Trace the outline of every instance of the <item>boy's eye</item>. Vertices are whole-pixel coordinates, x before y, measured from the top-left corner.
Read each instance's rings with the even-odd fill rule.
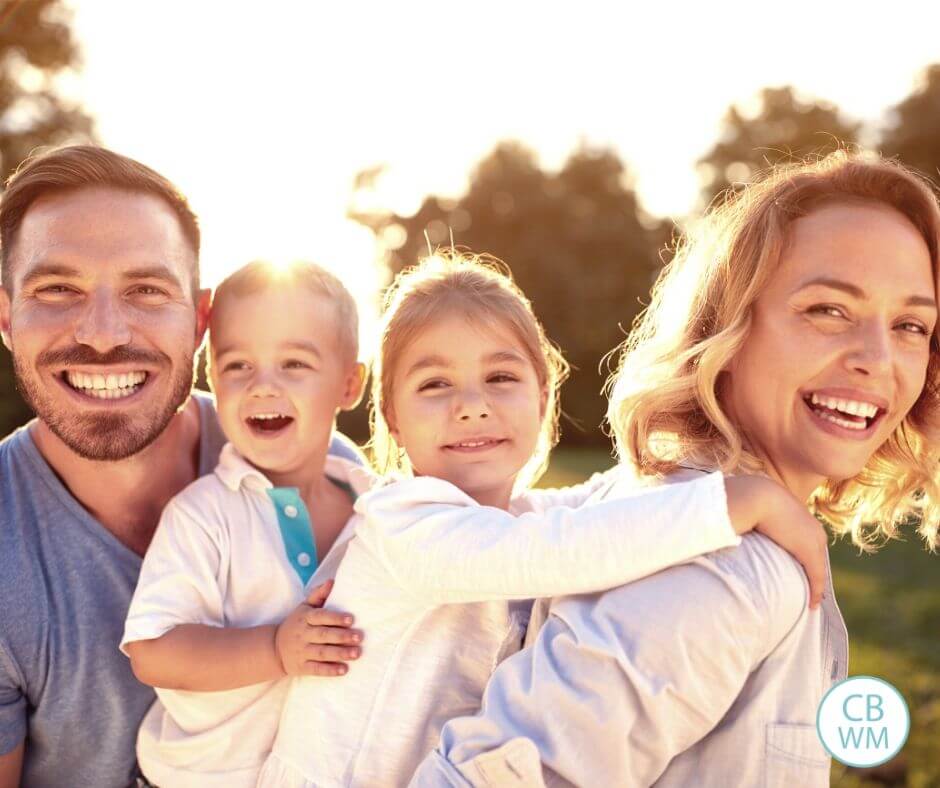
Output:
[[[222,369],[223,372],[236,371],[241,371],[247,369],[248,366],[246,362],[240,361],[230,361],[225,364]]]
[[[437,379],[423,383],[418,387],[418,391],[431,390],[445,388],[448,384],[443,380]]]

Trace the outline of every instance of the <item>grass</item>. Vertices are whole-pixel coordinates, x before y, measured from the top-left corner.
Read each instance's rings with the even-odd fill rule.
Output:
[[[830,550],[836,595],[850,635],[850,675],[868,674],[885,679],[898,688],[907,701],[911,714],[911,732],[905,747],[895,759],[872,771],[853,770],[833,761],[830,784],[839,788],[872,788],[890,786],[913,788],[940,788],[940,638],[940,555],[929,554],[912,532],[905,541],[894,541],[873,555],[862,555],[850,544],[840,540]],[[614,463],[604,450],[575,449],[557,451],[540,486],[571,485]]]

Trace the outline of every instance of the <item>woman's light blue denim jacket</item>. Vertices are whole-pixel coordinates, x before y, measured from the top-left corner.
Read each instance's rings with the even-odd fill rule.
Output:
[[[847,676],[848,636],[834,596],[830,574],[823,604],[813,612],[807,608],[808,588],[802,568],[789,554],[760,534],[748,534],[739,546],[720,550],[606,592],[547,600],[537,605],[530,634],[532,645],[501,664],[489,683],[480,715],[454,719],[444,727],[438,749],[429,755],[413,779],[411,786],[682,786],[828,787],[830,759],[816,735],[816,707],[832,684]],[[636,480],[626,476],[597,495],[610,498],[636,488]],[[666,481],[688,481],[696,471],[682,470]],[[547,619],[535,635],[539,610]]]

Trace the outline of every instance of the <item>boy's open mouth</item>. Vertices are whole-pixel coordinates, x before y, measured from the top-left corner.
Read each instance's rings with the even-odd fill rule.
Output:
[[[250,416],[245,420],[251,430],[259,434],[270,436],[278,433],[289,426],[294,421],[293,417],[278,413],[263,413]]]

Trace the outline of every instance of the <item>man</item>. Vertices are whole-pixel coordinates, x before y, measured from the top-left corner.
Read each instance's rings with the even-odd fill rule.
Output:
[[[0,444],[0,786],[127,786],[137,780],[134,746],[138,724],[154,698],[152,690],[137,682],[117,647],[143,556],[167,501],[189,483],[214,468],[224,439],[208,396],[190,396],[195,353],[206,329],[210,294],[198,287],[199,226],[186,200],[166,178],[135,161],[98,147],[65,148],[27,162],[9,181],[0,208],[0,335],[12,354],[18,388],[38,418]],[[355,448],[334,440],[333,452],[356,458]]]

